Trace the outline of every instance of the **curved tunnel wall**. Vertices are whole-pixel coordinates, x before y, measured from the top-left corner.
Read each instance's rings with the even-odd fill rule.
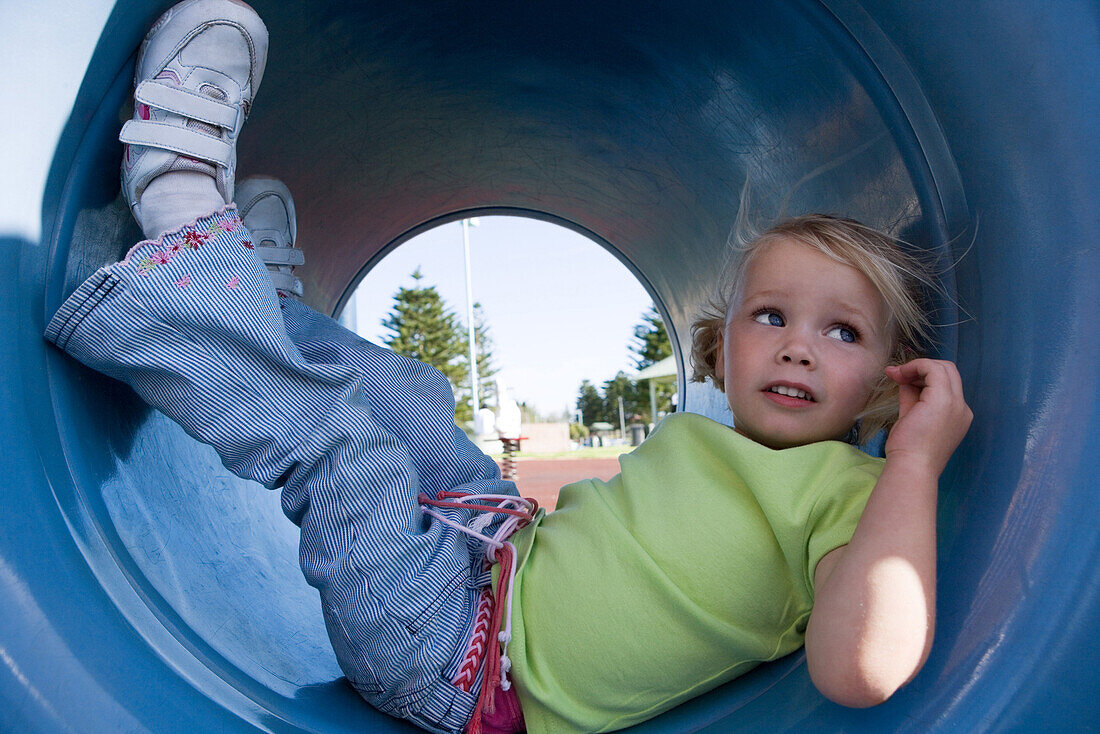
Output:
[[[746,180],[758,216],[813,210],[839,211],[888,228],[955,265],[945,279],[959,309],[944,301],[941,353],[958,360],[977,420],[941,483],[939,630],[931,659],[917,679],[883,707],[857,713],[830,704],[815,693],[798,655],[763,668],[640,728],[656,730],[1001,730],[1094,725],[1097,715],[1098,534],[1095,505],[1097,314],[1100,93],[1088,73],[1100,60],[1096,10],[1083,1],[1043,14],[1024,3],[874,3],[792,0],[784,3],[529,3],[507,8],[491,3],[255,3],[273,37],[269,67],[240,148],[240,173],[274,173],[295,191],[312,305],[335,310],[371,258],[430,222],[483,210],[522,212],[567,224],[603,240],[649,287],[685,351],[689,316],[720,268]],[[0,551],[1,605],[9,622],[0,638],[4,729],[297,730],[400,731],[404,725],[371,712],[340,682],[312,592],[297,572],[295,531],[279,512],[277,497],[227,475],[215,457],[117,385],[48,350],[40,337],[45,317],[84,276],[121,253],[139,234],[118,194],[116,130],[124,117],[134,50],[164,4],[122,1],[114,6],[100,39],[55,150],[41,208],[41,240],[3,236],[17,287],[2,294],[12,375],[3,403],[13,472]],[[724,420],[722,399],[707,386],[686,386],[685,407]]]

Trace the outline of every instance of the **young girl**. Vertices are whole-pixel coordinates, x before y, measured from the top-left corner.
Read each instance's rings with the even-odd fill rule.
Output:
[[[283,512],[301,528],[300,567],[316,589],[337,660],[352,686],[375,707],[434,731],[544,731],[606,731],[642,721],[804,644],[811,676],[826,697],[853,707],[878,704],[917,673],[931,646],[934,609],[936,480],[970,423],[957,371],[947,362],[909,358],[925,325],[913,293],[913,264],[887,237],[848,220],[811,215],[780,224],[751,243],[712,311],[694,326],[697,373],[726,391],[736,430],[692,414],[671,415],[622,465],[615,480],[581,482],[564,488],[555,514],[536,513],[453,423],[453,398],[442,374],[364,341],[297,301],[294,209],[286,189],[271,181],[242,182],[234,197],[235,143],[263,74],[267,30],[249,7],[231,0],[186,0],[163,15],[146,39],[137,63],[134,118],[124,126],[123,190],[147,237],[119,262],[101,269],[66,300],[47,326],[46,338],[84,364],[124,381],[198,440],[212,444],[232,472],[282,491]],[[892,424],[883,462],[844,443]]]

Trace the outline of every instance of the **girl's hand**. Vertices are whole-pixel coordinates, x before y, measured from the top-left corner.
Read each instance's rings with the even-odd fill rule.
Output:
[[[891,430],[885,445],[886,458],[901,457],[922,461],[938,476],[965,435],[973,418],[972,412],[964,400],[961,378],[953,362],[923,358],[898,366],[886,366],[886,375],[899,385],[899,419]]]

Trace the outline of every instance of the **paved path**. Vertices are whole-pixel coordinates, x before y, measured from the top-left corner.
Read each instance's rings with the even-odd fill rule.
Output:
[[[549,460],[525,459],[517,462],[518,478],[517,482],[521,495],[537,499],[541,507],[551,510],[555,507],[558,492],[562,486],[581,479],[592,478],[609,479],[619,472],[618,458],[607,458],[605,459],[563,459]]]

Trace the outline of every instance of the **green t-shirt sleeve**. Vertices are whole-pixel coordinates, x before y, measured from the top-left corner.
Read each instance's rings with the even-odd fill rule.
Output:
[[[882,470],[882,461],[868,457],[867,461],[842,471],[835,480],[827,485],[818,497],[808,518],[805,531],[806,535],[806,583],[812,594],[814,588],[814,577],[818,563],[828,553],[850,542],[860,519],[867,501]]]

